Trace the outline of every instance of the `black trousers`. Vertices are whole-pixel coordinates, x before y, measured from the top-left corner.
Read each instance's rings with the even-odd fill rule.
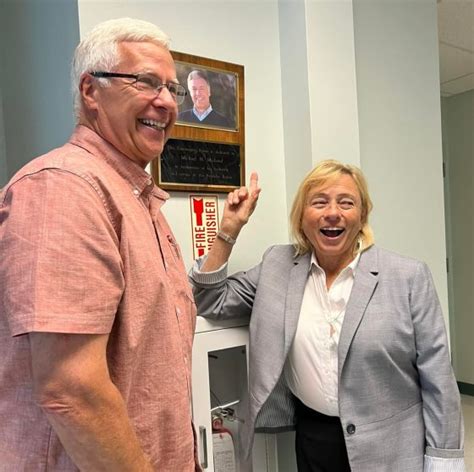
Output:
[[[327,416],[309,408],[295,397],[296,413],[296,439],[295,443],[298,472],[351,472],[341,423],[339,417],[335,417]]]

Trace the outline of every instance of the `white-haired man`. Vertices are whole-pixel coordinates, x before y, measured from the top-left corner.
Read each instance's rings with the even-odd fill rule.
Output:
[[[0,194],[0,471],[40,470],[57,471],[90,470],[125,471],[197,471],[190,405],[190,362],[196,312],[178,246],[160,208],[169,196],[155,185],[144,167],[161,153],[177,117],[177,108],[187,92],[178,82],[167,36],[152,23],[120,18],[104,22],[94,28],[77,47],[73,67],[73,85],[77,126],[68,144],[30,162],[13,177]]]

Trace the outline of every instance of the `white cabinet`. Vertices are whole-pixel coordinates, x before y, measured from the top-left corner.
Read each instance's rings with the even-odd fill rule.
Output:
[[[234,320],[226,322],[214,322],[198,317],[196,332],[193,349],[193,363],[192,376],[193,392],[192,405],[194,422],[198,435],[198,448],[199,460],[205,472],[217,472],[214,463],[211,410],[217,407],[238,401],[242,405],[247,401],[248,389],[248,330],[247,321]],[[226,421],[223,425],[232,432],[235,451],[237,472],[278,472],[276,445],[276,439],[274,435],[257,434],[253,451],[251,463],[244,464],[239,458],[240,454],[240,446],[236,436],[241,423],[237,421]],[[235,408],[238,416],[238,403]]]

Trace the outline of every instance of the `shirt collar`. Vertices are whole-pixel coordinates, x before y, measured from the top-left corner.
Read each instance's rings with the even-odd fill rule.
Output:
[[[201,121],[205,119],[212,111],[213,110],[212,105],[209,105],[209,106],[204,112],[200,113],[197,111],[195,107],[193,107],[193,112],[197,118]]]
[[[350,271],[354,276],[356,268],[360,259],[361,253],[359,252],[356,256],[340,273],[341,274],[346,273],[344,272]],[[320,266],[318,262],[314,251],[313,251],[311,256],[310,271],[315,267],[324,272],[324,269]]]
[[[100,136],[95,131],[84,125],[77,125],[69,141],[72,144],[80,147],[96,157],[103,160],[131,185],[133,194],[147,198],[150,194],[164,201],[169,198],[169,194],[155,185],[152,176],[139,165],[135,162],[119,151],[111,144]]]

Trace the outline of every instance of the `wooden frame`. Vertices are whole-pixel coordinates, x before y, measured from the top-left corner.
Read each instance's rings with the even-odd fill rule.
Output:
[[[245,184],[244,85],[244,66],[178,52],[171,51],[175,61],[178,81],[188,89],[188,95],[179,108],[178,118],[169,140],[161,156],[152,162],[152,175],[159,186],[166,190],[197,192],[228,192]],[[205,84],[199,75],[204,76],[209,85],[210,93],[210,101],[213,111],[201,123],[192,112],[193,99],[198,100],[196,91],[191,97],[190,87],[196,88],[195,84]],[[188,84],[188,75],[195,70],[200,72],[192,74],[193,80]]]

